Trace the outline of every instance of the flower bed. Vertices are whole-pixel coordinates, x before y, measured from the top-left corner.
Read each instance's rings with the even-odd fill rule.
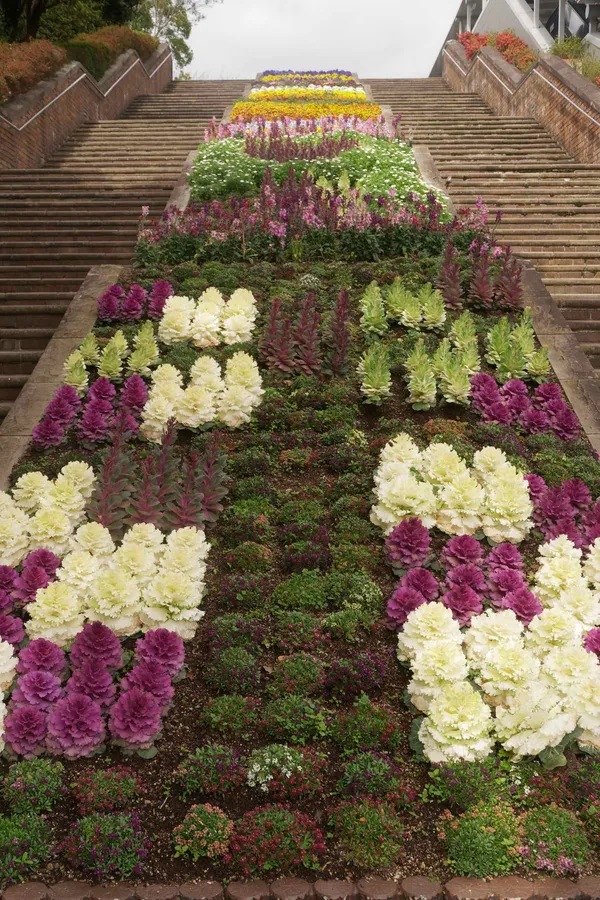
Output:
[[[462,32],[457,38],[465,49],[468,59],[472,58],[485,46],[491,46],[497,49],[507,61],[513,65],[521,72],[526,72],[537,62],[538,56],[524,41],[516,36],[513,31],[508,31],[480,34],[472,32]]]
[[[536,342],[523,302],[520,264],[491,238],[483,205],[448,222],[435,200],[406,207],[387,196],[343,208],[345,187],[326,192],[305,176],[300,199],[293,179],[261,189],[259,205],[237,198],[168,217],[151,231],[145,222],[136,268],[99,298],[96,326],[65,364],[64,383],[49,405],[2,501],[0,532],[0,719],[6,759],[0,767],[0,884],[27,878],[141,878],[146,881],[327,874],[331,878],[412,874],[492,876],[509,872],[569,875],[597,873],[600,720],[600,466]],[[318,203],[319,224],[286,215],[290,233],[271,244],[274,219],[308,204]],[[230,230],[221,241],[212,233],[218,221]],[[362,230],[344,219],[361,209]]]

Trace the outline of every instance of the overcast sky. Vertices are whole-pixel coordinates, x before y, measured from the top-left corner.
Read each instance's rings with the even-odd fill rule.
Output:
[[[195,78],[251,78],[264,69],[315,69],[340,68],[358,72],[361,77],[424,77],[428,75],[459,5],[458,0],[222,0],[222,4],[206,10],[206,18],[195,27],[191,41],[195,59],[187,71]]]

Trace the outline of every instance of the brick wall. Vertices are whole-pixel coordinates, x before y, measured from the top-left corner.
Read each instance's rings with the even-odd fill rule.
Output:
[[[71,134],[83,122],[117,118],[136,96],[162,93],[173,77],[171,52],[168,45],[162,43],[146,62],[142,62],[135,51],[131,50],[121,55],[98,83],[79,62],[69,63],[54,76],[0,107],[0,169],[39,167]]]
[[[505,60],[498,51],[490,47],[484,47],[478,56],[468,62],[463,46],[452,40],[446,45],[443,55],[443,76],[452,89],[459,92],[476,92],[498,115],[532,118],[538,121],[576,160],[586,163],[600,163],[600,88],[581,76],[563,60],[549,54],[543,56],[532,70],[524,75]]]

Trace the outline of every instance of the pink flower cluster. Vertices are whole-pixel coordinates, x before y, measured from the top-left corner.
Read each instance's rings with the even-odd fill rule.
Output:
[[[131,322],[139,320],[144,314],[153,319],[159,319],[163,312],[166,299],[173,294],[173,287],[168,281],[158,280],[154,284],[149,294],[144,288],[137,284],[133,284],[128,293],[121,285],[115,284],[108,288],[97,300],[97,314],[99,319],[105,321],[118,321]]]
[[[353,117],[326,117],[300,120],[287,117],[274,121],[268,121],[261,117],[245,122],[238,121],[226,124],[221,123],[214,119],[205,131],[205,142],[228,139],[239,136],[262,137],[262,136],[297,137],[316,133],[325,135],[343,132],[353,132],[378,138],[391,140],[397,137],[397,127],[400,117],[391,124],[386,123],[384,116],[364,121]]]
[[[87,623],[74,641],[68,662],[65,651],[43,637],[32,641],[19,655],[17,667],[18,679],[12,692],[4,725],[4,739],[11,755],[31,758],[45,752],[70,758],[86,757],[101,751],[108,730],[114,744],[129,751],[148,750],[160,734],[162,722],[174,695],[172,680],[182,669],[184,657],[183,642],[179,636],[165,629],[150,632],[136,643],[134,665],[117,686],[115,675],[124,666],[120,641],[109,628],[99,622]]]
[[[138,426],[138,421],[148,397],[148,390],[142,376],[133,373],[123,384],[118,397],[116,387],[105,377],[98,378],[89,388],[84,407],[77,396],[77,409],[70,418],[58,419],[56,413],[57,403],[62,408],[64,396],[77,393],[70,386],[64,385],[59,388],[48,405],[40,422],[33,430],[33,441],[36,446],[46,448],[60,445],[74,425],[78,437],[88,443],[97,443],[107,440],[111,429],[119,417],[125,417],[127,433],[136,433]],[[77,412],[81,413],[78,419]]]
[[[404,561],[408,568],[388,602],[387,608],[388,626],[394,629],[401,628],[410,613],[424,603],[438,600],[448,607],[461,626],[468,625],[472,616],[482,614],[485,604],[497,610],[512,609],[520,620],[527,623],[542,610],[539,600],[528,590],[523,571],[523,560],[516,547],[508,543],[497,545],[485,558],[482,546],[473,536],[465,535],[451,538],[444,547],[440,560],[447,572],[442,583],[424,566],[429,560],[429,543],[424,539],[427,531],[418,519],[405,520],[393,529],[386,541],[387,558]]]
[[[16,609],[24,607],[35,599],[37,590],[47,587],[56,577],[56,572],[61,562],[57,556],[45,549],[39,549],[31,552],[22,563],[19,571],[9,566],[0,566],[0,640],[6,641],[16,647],[20,645],[25,635],[23,623],[20,618],[12,614]]]
[[[530,397],[527,386],[520,378],[506,382],[501,388],[491,375],[480,373],[471,378],[471,399],[473,409],[479,413],[486,422],[504,425],[518,425],[530,434],[551,432],[564,441],[574,440],[580,436],[581,429],[577,417],[563,399],[560,387],[556,384],[540,384]]]

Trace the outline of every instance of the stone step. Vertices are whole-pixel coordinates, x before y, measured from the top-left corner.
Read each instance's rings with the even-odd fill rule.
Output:
[[[574,289],[577,293],[584,294],[592,294],[596,295],[600,294],[600,278],[585,278],[544,276],[542,280],[552,295],[556,297],[560,295],[573,293]]]
[[[43,349],[23,350],[4,350],[0,349],[0,371],[2,375],[9,375],[30,374],[41,357]]]
[[[48,328],[34,327],[6,328],[0,327],[0,351],[16,351],[43,350],[47,345],[54,332],[53,326]]]
[[[3,405],[9,406],[3,414],[0,412],[0,416],[5,415],[10,405],[16,398],[27,382],[28,378],[28,374],[17,374],[13,375],[0,375],[0,411]]]
[[[582,309],[589,310],[600,309],[600,293],[596,296],[588,294],[565,293],[556,299],[558,305],[561,309]]]
[[[31,303],[12,303],[0,303],[0,328],[12,329],[32,326],[42,328],[56,329],[68,307],[68,303],[37,304]]]
[[[110,239],[106,237],[95,239],[83,239],[79,236],[72,238],[55,238],[43,240],[36,240],[34,244],[30,241],[20,240],[12,234],[9,239],[3,239],[0,245],[0,259],[8,255],[12,256],[16,254],[30,256],[49,253],[60,253],[61,258],[79,254],[114,252],[120,254],[127,253],[131,255],[134,245],[131,239]]]

